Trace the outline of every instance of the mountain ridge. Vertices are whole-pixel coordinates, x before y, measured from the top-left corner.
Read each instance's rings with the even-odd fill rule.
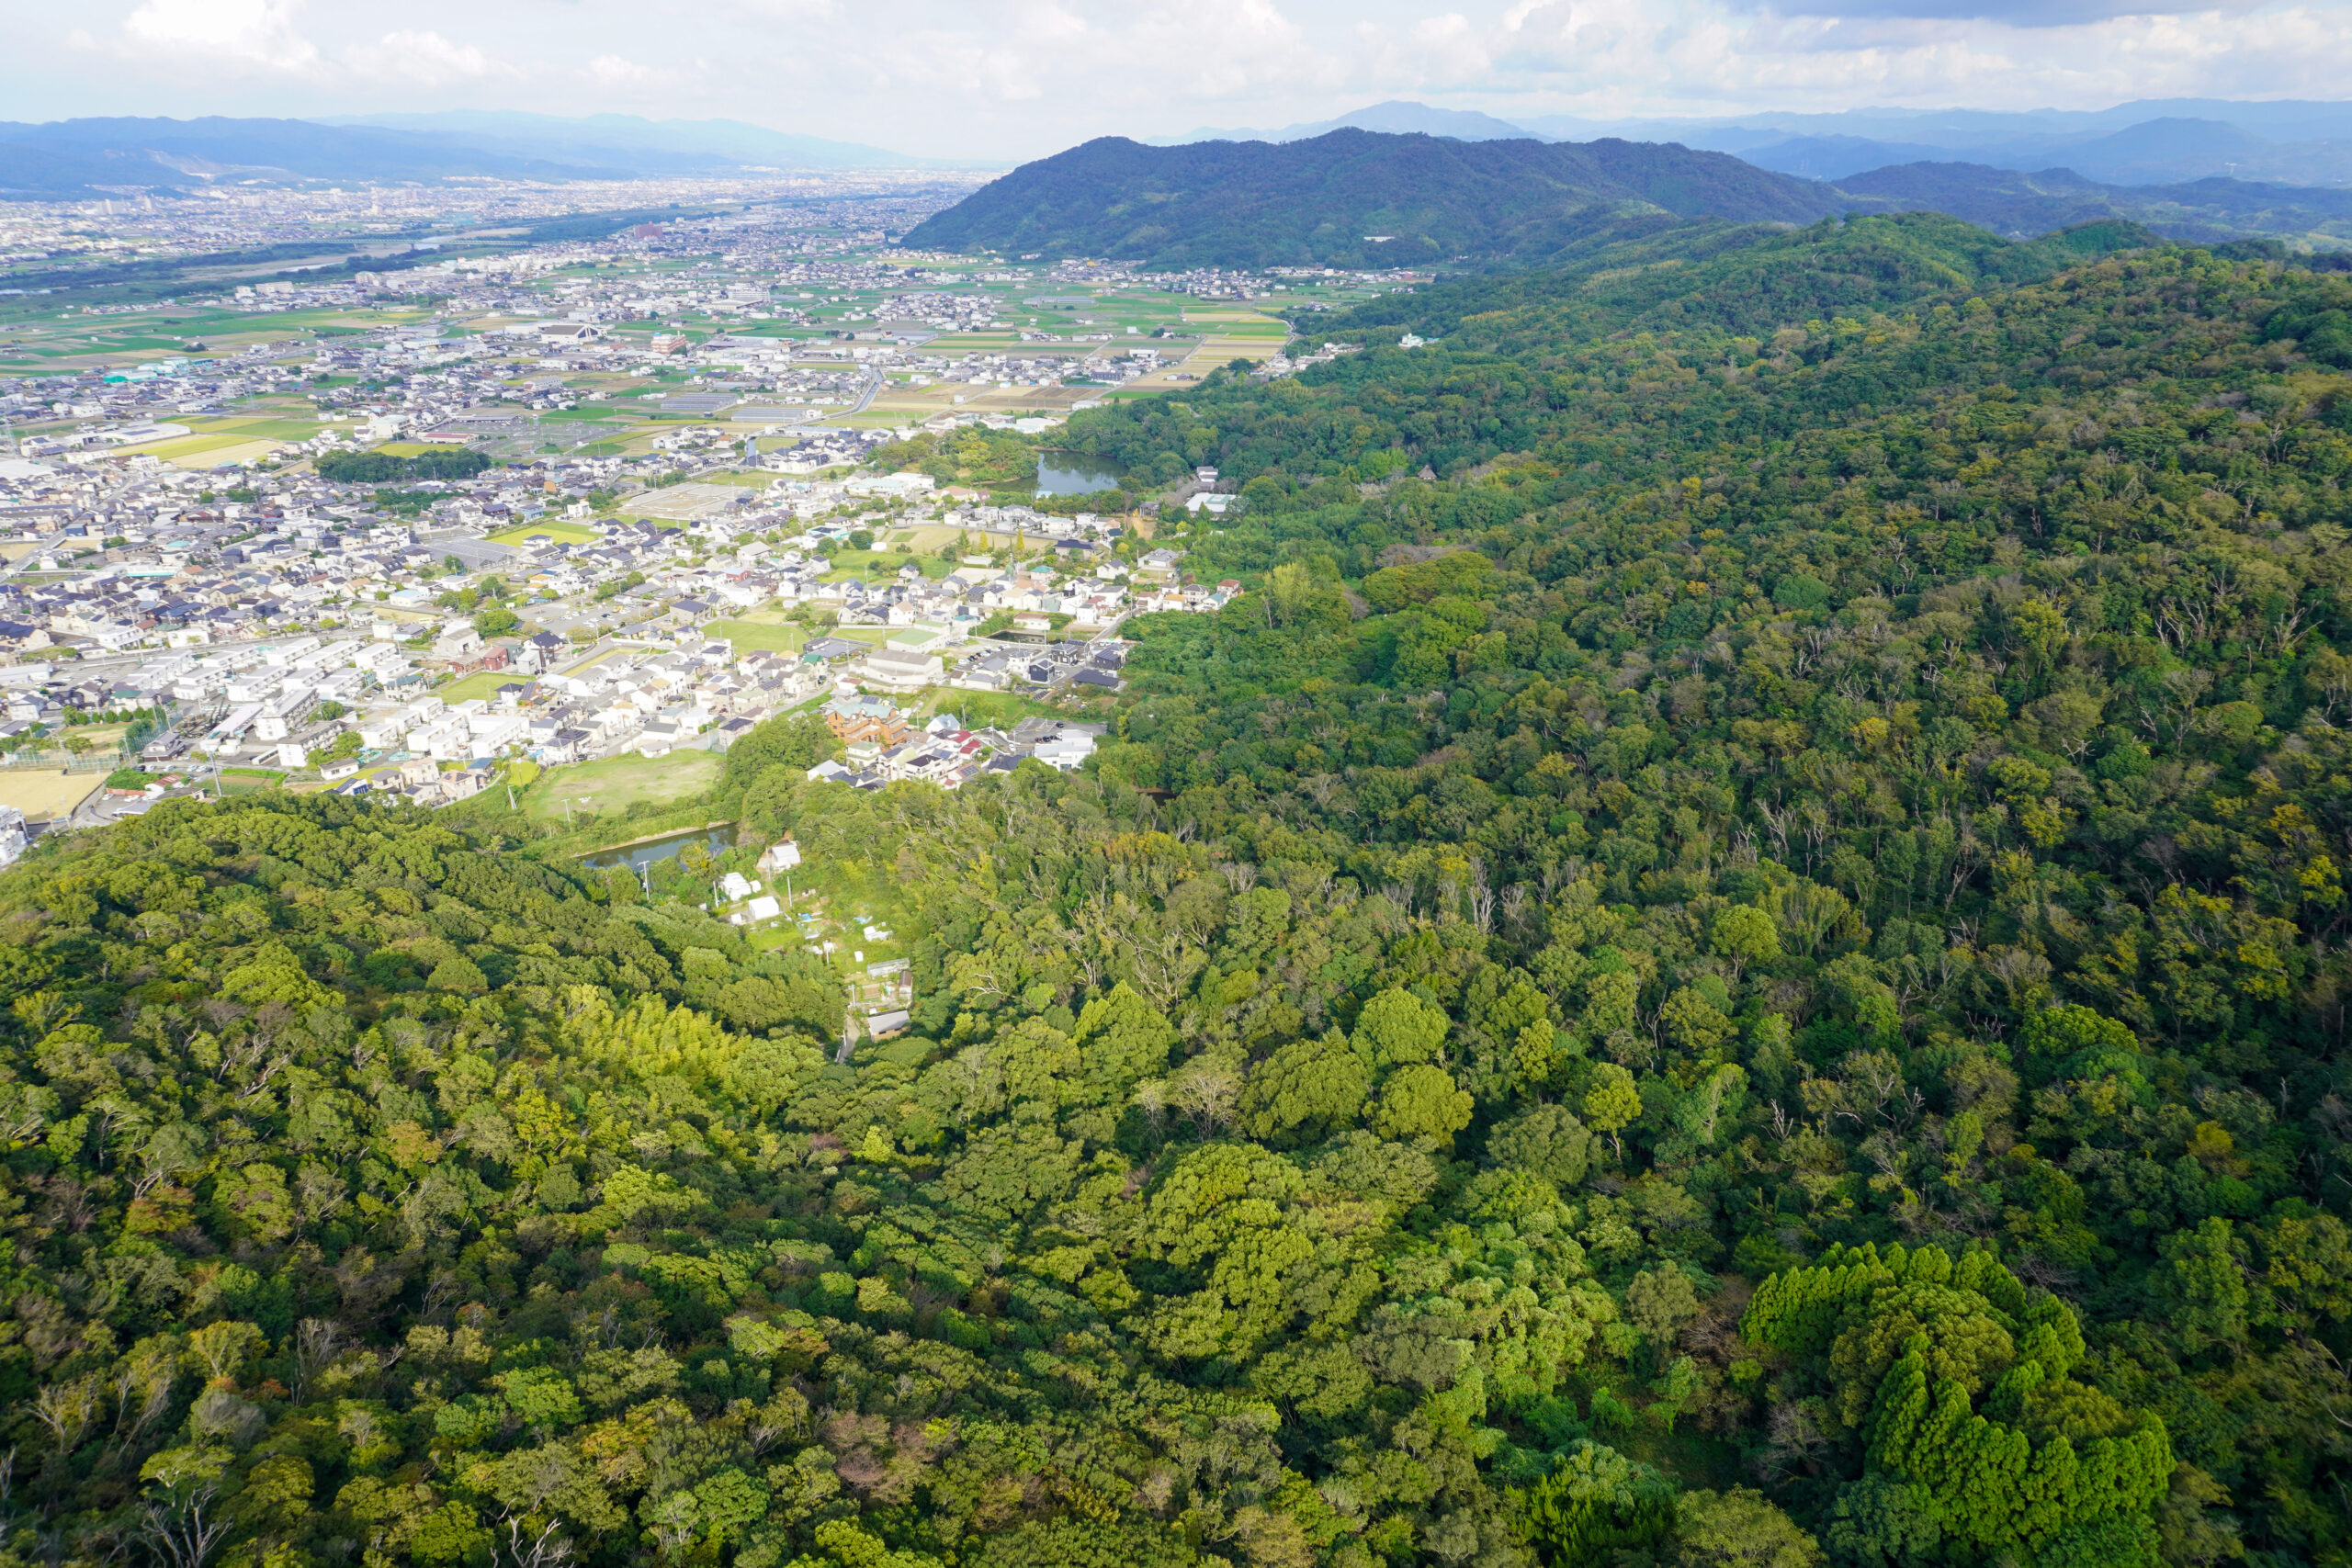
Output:
[[[567,147],[594,148],[609,156],[619,153],[657,154],[731,164],[774,164],[813,168],[908,168],[961,166],[950,161],[922,159],[870,145],[786,132],[733,118],[662,119],[607,112],[582,116],[558,116],[507,110],[452,110],[425,113],[393,113],[325,118],[318,123],[368,126],[457,137],[487,148],[554,157]]]
[[[1329,119],[1294,124],[1275,130],[1204,128],[1181,136],[1138,138],[1145,145],[1173,146],[1212,141],[1257,141],[1278,142],[1310,140],[1336,130],[1353,129],[1393,134],[1419,132],[1465,141],[1528,139],[1540,141],[1565,140],[1545,137],[1512,122],[1478,111],[1447,109],[1406,100],[1386,100]]]
[[[749,165],[851,169],[948,167],[857,144],[801,138],[733,121],[660,122],[622,116],[584,117],[577,121],[542,116],[458,113],[445,115],[342,118],[96,117],[46,122],[0,122],[0,198],[70,200],[121,189],[163,191],[201,188],[225,175],[290,182],[441,179],[458,176],[562,182],[725,173]],[[608,140],[598,141],[573,127],[590,127]]]
[[[1297,142],[1198,142],[1161,148],[1105,137],[1018,168],[911,231],[910,244],[1040,255],[1084,254],[1141,260],[1154,266],[1311,265],[1508,265],[1576,257],[1666,228],[1699,222],[1804,224],[1838,212],[1941,211],[2009,238],[2025,239],[2087,223],[2131,221],[2163,238],[2199,244],[2276,238],[2316,249],[2352,248],[2352,192],[2217,177],[2152,186],[2103,183],[2067,168],[2022,173],[1979,164],[1917,159],[1828,183],[1778,174],[1725,152],[1608,138],[1587,143],[1460,141],[1347,130]]]
[[[910,231],[907,244],[944,248],[982,246],[1012,253],[1139,256],[1152,265],[1427,265],[1462,254],[1532,256],[1550,254],[1608,225],[1710,217],[1732,220],[1807,222],[1838,209],[1841,197],[1827,187],[1760,170],[1725,154],[1611,140],[1582,144],[1513,141],[1467,143],[1422,135],[1395,136],[1348,129],[1296,143],[1208,142],[1158,149],[1123,138],[1102,138],[1017,169]]]

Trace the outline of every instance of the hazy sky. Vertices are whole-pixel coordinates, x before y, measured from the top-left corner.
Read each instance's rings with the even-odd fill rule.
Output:
[[[468,107],[729,118],[933,156],[1033,156],[1101,133],[1168,134],[1206,125],[1265,127],[1327,117],[1389,96],[1511,115],[1682,113],[1872,106],[2092,108],[2149,96],[2341,98],[2352,92],[2352,0],[2180,6],[2153,0],[1512,0],[1507,4],[1409,0],[0,0],[0,113],[23,120],[85,115],[305,115]]]

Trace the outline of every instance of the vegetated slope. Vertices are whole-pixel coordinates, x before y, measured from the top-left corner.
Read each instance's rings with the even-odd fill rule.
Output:
[[[1823,314],[1891,309],[1965,297],[1981,288],[2043,279],[2087,259],[2147,244],[2154,237],[2135,225],[2109,220],[2016,244],[1959,219],[1928,212],[1827,220],[1796,231],[1764,225],[1686,225],[1635,240],[1585,248],[1570,261],[1415,292],[1396,292],[1311,323],[1318,335],[1373,340],[1408,330],[1430,338],[1463,335],[1482,346],[1550,349],[1634,328],[1673,328],[1697,320],[1721,331],[1758,335]]]
[[[1057,436],[1146,473],[1211,460],[1250,482],[1185,567],[1249,583],[1220,615],[1148,617],[1091,771],[865,792],[806,782],[821,728],[780,720],[737,742],[709,811],[802,846],[801,896],[887,917],[913,951],[913,1028],[831,1062],[832,986],[694,908],[705,867],[655,888],[543,863],[493,800],[450,819],[322,798],[167,806],[1,874],[0,1219],[10,1247],[0,1367],[17,1456],[0,1518],[17,1561],[936,1568],[1672,1564],[2279,1564],[2342,1559],[2352,1245],[2342,1013],[2352,624],[2345,604],[2352,285],[2165,247],[1887,306],[1849,248],[1929,238],[1909,220],[1809,236],[1857,301],[1753,331],[1711,319],[1708,288],[1600,332],[1534,303],[1464,317],[1450,342],[1082,414]]]
[[[1733,220],[1808,221],[1841,205],[1826,187],[1755,169],[1727,155],[1626,141],[1551,145],[1529,140],[1474,142],[1344,130],[1296,143],[1214,142],[1159,148],[1107,137],[1023,166],[916,227],[906,238],[910,245],[1054,255],[1086,254],[1139,258],[1157,267],[1329,263],[1355,265],[1416,265],[1464,255],[1484,258],[1550,255],[1584,235],[1629,219],[1647,226],[1702,216]]]
[[[2352,239],[2352,191],[2212,178],[2169,186],[2104,186],[2062,167],[2025,174],[1973,164],[1928,162],[1877,169],[1838,181],[1847,195],[1942,211],[2012,237],[2041,234],[2056,229],[2105,220],[2134,220],[2170,239],[2203,243],[2284,234],[2341,242]]]
[[[1651,1245],[1753,1281],[1832,1237],[1987,1248],[2078,1303],[2088,1352],[2073,1375],[2114,1401],[2090,1427],[2118,1438],[2161,1416],[2175,1451],[2171,1504],[2216,1477],[2234,1501],[2191,1528],[2165,1512],[2145,1548],[2181,1562],[2199,1542],[2278,1562],[2345,1549],[2341,1524],[2303,1479],[2342,1476],[2347,1298],[2295,1285],[2314,1243],[2342,1277],[2347,1119],[2334,1006],[2346,743],[2346,476],[2352,471],[2352,293],[2340,279],[2160,250],[1911,312],[1860,310],[1748,337],[1706,321],[1702,295],[1680,326],[1519,353],[1377,350],[1272,386],[1216,385],[1076,420],[1062,439],[1148,471],[1175,457],[1249,475],[1244,513],[1186,564],[1259,587],[1216,621],[1175,616],[1145,631],[1126,739],[1103,770],[1261,821],[1285,846],[1333,833],[1398,919],[1486,934],[1485,960],[1522,971],[1580,1037],[1554,1093],[1596,1117],[1611,1062],[1637,1077],[1655,1162],[1619,1191],[1636,1204],[1677,1192],[1695,1208],[1646,1221]],[[1964,1562],[1989,1560],[2004,1482],[1968,1481],[1957,1438],[1864,1440],[1905,1400],[2015,1426],[1997,1367],[1915,1394],[1815,1371],[1825,1337],[1760,1361],[1749,1344],[1680,1337],[1702,1384],[1733,1396],[1702,1422],[1749,1453],[1787,1505],[1851,1562],[1890,1561],[1911,1519]],[[1901,1359],[1902,1328],[1811,1275],[1815,1331]],[[1455,1059],[1481,1104],[1523,1104],[1525,1072],[1501,1022]],[[1726,1144],[1712,1130],[1734,1083],[1748,1096]],[[1470,550],[1383,570],[1402,544]],[[1745,967],[1745,912],[1776,968]]]
[[[1925,163],[1877,169],[1829,185],[1769,173],[1730,155],[1659,143],[1609,140],[1579,144],[1509,141],[1474,142],[1348,130],[1295,143],[1212,142],[1158,148],[1108,137],[1019,168],[915,228],[910,243],[1041,255],[1093,254],[1141,259],[1157,267],[1316,263],[1357,265],[1589,260],[1609,247],[1648,241],[1674,249],[1716,247],[1727,225],[1805,223],[1832,213],[1939,210],[2013,239],[2101,222],[2140,223],[2166,237],[2201,243],[2279,235],[2330,244],[2352,238],[2352,198],[2338,191],[2217,179],[2148,188],[2101,185],[2062,169],[2030,175],[1970,164]]]

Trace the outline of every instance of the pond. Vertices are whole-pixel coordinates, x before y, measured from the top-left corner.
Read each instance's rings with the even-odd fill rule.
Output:
[[[715,856],[734,843],[734,829],[730,826],[676,833],[582,857],[582,864],[596,869],[624,867],[636,874],[656,861],[676,858],[690,844],[699,844]]]
[[[1121,470],[1093,458],[1078,454],[1056,453],[1039,457],[1037,471],[1037,494],[1042,495],[1081,495],[1120,488]]]

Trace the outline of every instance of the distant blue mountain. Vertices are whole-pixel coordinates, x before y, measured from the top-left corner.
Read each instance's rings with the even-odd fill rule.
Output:
[[[457,175],[545,180],[610,178],[626,173],[626,167],[586,160],[562,161],[465,145],[447,139],[369,127],[323,125],[303,120],[208,117],[187,120],[126,118],[85,118],[44,123],[0,123],[0,198],[49,199],[84,196],[105,190],[164,190],[198,188],[222,179],[265,178],[285,181],[427,180]]]
[[[1571,116],[1519,117],[1528,130],[1552,138],[1625,137],[1732,152],[1761,167],[1818,178],[1839,179],[1871,169],[1917,162],[1960,161],[2021,173],[2064,166],[2099,181],[2121,185],[2170,185],[2218,176],[2316,186],[2352,185],[2352,104],[2305,101],[2245,102],[2201,100],[2143,100],[2098,111],[1996,111],[1870,108],[1819,114],[1776,112],[1709,118],[1596,119]]]
[[[1309,140],[1342,127],[1388,133],[1418,133],[1470,141],[1531,137],[1556,142],[1615,138],[1728,152],[1770,171],[1827,180],[1913,163],[1958,161],[2023,173],[2064,165],[2091,179],[2119,185],[2171,185],[2217,176],[2314,186],[2352,185],[2352,103],[2183,99],[2142,101],[2097,111],[2005,111],[1869,108],[1826,113],[1770,112],[1729,117],[1600,118],[1552,114],[1510,117],[1399,101],[1383,102],[1332,119],[1268,130],[1201,129],[1185,135],[1145,139],[1147,145],[1181,145],[1210,141],[1283,142]]]
[[[228,179],[288,183],[434,180],[455,176],[555,181],[716,174],[750,167],[837,169],[949,167],[862,145],[789,135],[731,120],[654,121],[612,114],[571,119],[527,114],[457,112],[333,119],[96,118],[39,123],[0,123],[0,199],[71,199],[107,191],[189,190]]]
[[[371,126],[445,136],[479,147],[557,161],[631,162],[654,173],[750,165],[813,169],[910,168],[945,165],[862,144],[786,133],[734,119],[653,119],[611,112],[571,118],[514,111],[455,111],[333,117],[321,123]]]
[[[1466,141],[1522,139],[1547,140],[1520,126],[1480,112],[1440,108],[1410,101],[1391,100],[1363,107],[1333,119],[1296,124],[1272,130],[1202,129],[1182,136],[1142,139],[1145,145],[1171,146],[1216,141],[1283,142],[1311,140],[1339,129],[1353,129],[1388,134],[1422,134]]]

